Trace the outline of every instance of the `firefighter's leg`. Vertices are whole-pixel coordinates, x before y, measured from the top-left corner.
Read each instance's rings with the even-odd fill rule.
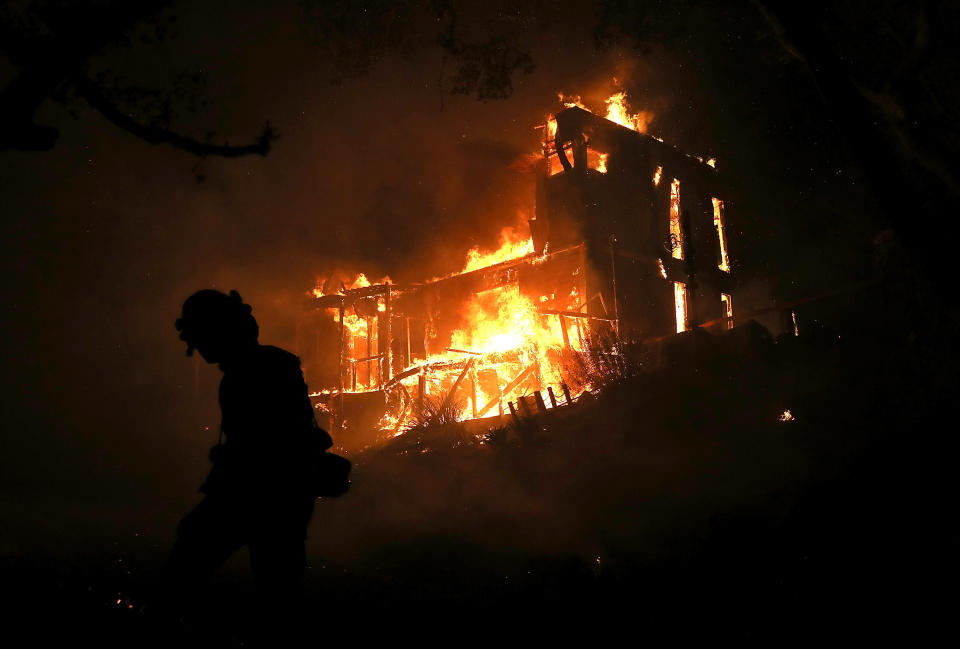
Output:
[[[226,501],[206,498],[193,510],[184,517],[178,526],[176,538],[168,565],[168,570],[171,588],[179,592],[179,596],[188,599],[199,595],[198,589],[207,583],[229,556],[246,542],[244,525],[237,505]]]
[[[307,528],[313,509],[313,498],[280,504],[266,505],[251,536],[250,545],[251,566],[261,595],[269,599],[289,597],[299,598],[302,592],[304,570],[306,565],[305,544]]]

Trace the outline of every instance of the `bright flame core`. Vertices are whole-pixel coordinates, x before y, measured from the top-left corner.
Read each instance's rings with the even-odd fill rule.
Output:
[[[533,300],[521,293],[517,281],[513,282],[472,295],[459,309],[461,326],[452,332],[448,349],[433,350],[427,359],[418,359],[415,364],[431,368],[424,376],[424,393],[432,394],[448,392],[464,369],[463,360],[472,358],[472,365],[458,386],[457,401],[462,404],[462,418],[489,416],[500,412],[506,401],[535,389],[543,390],[546,407],[552,407],[546,399],[548,386],[558,395],[562,394],[563,378],[560,363],[566,349],[582,352],[587,333],[583,318],[563,317],[540,314]],[[507,227],[501,231],[499,248],[490,252],[475,248],[469,250],[460,273],[465,273],[527,256],[533,252],[532,240],[520,234],[520,229]],[[377,355],[376,332],[379,317],[362,317],[349,307],[344,313],[345,345],[344,353],[348,360]],[[344,379],[346,393],[380,389],[382,377],[377,377],[377,361],[353,362],[357,376]],[[541,296],[540,300],[555,310],[577,312],[580,300],[579,291],[574,289],[565,297],[557,295]],[[415,395],[419,387],[420,375],[414,374],[401,380],[408,395]],[[382,428],[398,431],[402,420],[387,414],[380,423]],[[345,289],[369,287],[372,283],[361,273]],[[525,372],[530,376],[503,394],[503,389]],[[327,309],[333,320],[338,323],[339,308]],[[323,290],[317,287],[313,294],[323,296]],[[398,373],[407,368],[394,367],[394,372]],[[491,404],[493,413],[483,408]],[[586,386],[573,391],[575,396]],[[382,302],[377,312],[384,311]]]
[[[725,272],[730,272],[730,263],[725,230],[724,213],[724,202],[716,198],[712,198],[714,221],[714,225],[717,233],[720,256],[718,263],[718,268]]]
[[[605,100],[607,106],[606,119],[632,130],[642,133],[646,133],[647,127],[650,122],[653,118],[653,113],[648,111],[640,111],[631,115],[627,103],[625,90],[612,95]]]
[[[670,202],[670,229],[672,256],[677,259],[683,259],[683,235],[681,221],[680,196],[680,180],[674,179],[671,185]]]
[[[676,325],[677,333],[681,333],[685,331],[689,328],[688,323],[687,296],[687,290],[686,285],[680,282],[674,282],[675,309],[676,313]]]
[[[732,319],[733,315],[732,296],[721,292],[721,300],[723,304],[724,311],[724,315],[727,319],[725,329],[729,330],[733,329],[734,324]]]
[[[468,252],[466,262],[460,272],[465,273],[506,261],[523,257],[533,252],[533,243],[531,238],[520,233],[519,228],[507,227],[502,229],[500,235],[500,244],[497,250],[484,252],[478,247],[471,248]]]

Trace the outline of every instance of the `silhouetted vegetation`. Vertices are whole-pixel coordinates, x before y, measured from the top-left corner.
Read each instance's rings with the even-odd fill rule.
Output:
[[[641,359],[641,351],[637,346],[628,344],[612,333],[595,335],[587,338],[585,351],[581,353],[567,352],[563,355],[561,365],[565,380],[572,387],[590,386],[596,390],[605,386],[634,377],[644,369]]]

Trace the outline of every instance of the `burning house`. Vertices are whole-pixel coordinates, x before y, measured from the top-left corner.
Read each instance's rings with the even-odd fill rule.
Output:
[[[337,324],[336,383],[314,396],[348,445],[358,446],[399,432],[426,399],[441,399],[467,419],[504,416],[504,409],[551,408],[571,401],[590,386],[588,380],[570,375],[595,339],[612,336],[635,346],[654,345],[668,337],[705,324],[718,329],[732,327],[735,297],[728,243],[728,194],[714,161],[686,155],[643,131],[637,116],[627,117],[621,96],[604,119],[575,102],[546,120],[536,193],[536,212],[524,233],[505,231],[499,251],[485,255],[473,250],[462,272],[417,284],[371,283],[362,275],[352,284],[318,286],[307,307],[327,311]]]

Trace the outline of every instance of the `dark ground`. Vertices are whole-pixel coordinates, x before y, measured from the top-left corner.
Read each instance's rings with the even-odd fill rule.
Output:
[[[955,504],[952,343],[882,332],[845,339],[826,327],[774,340],[748,324],[718,339],[688,334],[671,354],[675,366],[610,384],[575,408],[559,411],[481,444],[465,442],[455,433],[400,437],[387,447],[355,455],[354,489],[338,502],[320,502],[312,524],[304,633],[319,644],[328,635],[354,640],[458,642],[566,639],[585,633],[597,639],[729,639],[781,644],[787,641],[946,640],[955,606],[957,529]],[[250,643],[254,601],[241,556],[214,587],[205,609],[175,621],[155,608],[158,553],[132,547],[84,564],[16,558],[2,561],[9,619],[43,647],[51,640],[94,641],[100,646],[195,644],[239,646]],[[796,419],[778,421],[785,407]]]

